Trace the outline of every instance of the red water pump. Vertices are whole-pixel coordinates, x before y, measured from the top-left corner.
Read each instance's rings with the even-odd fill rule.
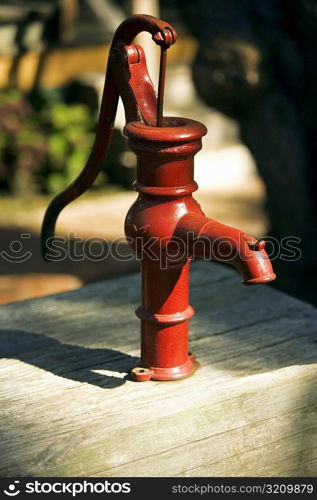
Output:
[[[195,311],[189,304],[189,265],[192,258],[208,259],[229,263],[238,269],[245,285],[271,282],[275,278],[270,261],[265,251],[265,242],[258,240],[246,233],[206,217],[192,195],[198,187],[193,178],[194,170],[194,155],[202,148],[201,140],[207,131],[203,124],[186,118],[162,117],[167,48],[176,42],[177,33],[170,24],[147,15],[136,15],[122,22],[115,33],[110,50],[102,101],[95,139],[90,156],[82,172],[75,181],[52,201],[46,212],[42,229],[42,248],[44,259],[47,252],[47,240],[53,236],[58,215],[65,206],[80,195],[92,184],[100,170],[101,163],[110,146],[112,131],[119,95],[124,103],[126,119],[125,131],[131,150],[137,155],[137,178],[133,187],[139,194],[127,215],[125,225],[126,238],[141,262],[142,290],[142,302],[136,313],[141,321],[141,357],[138,364],[131,372],[135,380],[173,380],[188,376],[195,370],[195,357],[188,352],[188,323]],[[143,47],[132,43],[136,35],[146,30],[161,48],[160,76],[157,96],[147,70]]]

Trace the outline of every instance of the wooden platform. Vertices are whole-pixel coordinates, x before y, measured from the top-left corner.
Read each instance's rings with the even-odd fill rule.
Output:
[[[135,275],[85,287],[75,291],[1,307],[0,362],[1,414],[1,475],[62,476],[317,476],[317,415],[316,408],[317,378],[316,309],[266,286],[246,288],[239,285],[239,276],[227,267],[204,262],[192,264],[191,281],[191,302],[197,313],[191,323],[191,348],[202,364],[194,376],[178,382],[155,382],[137,383],[130,380],[127,373],[134,363],[139,351],[138,321],[133,312],[139,301],[139,276]]]

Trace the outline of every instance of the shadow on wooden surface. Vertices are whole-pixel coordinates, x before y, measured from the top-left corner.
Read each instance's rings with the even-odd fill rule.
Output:
[[[0,351],[1,357],[16,359],[52,373],[57,376],[84,383],[88,383],[96,386],[108,389],[120,386],[125,383],[125,377],[121,378],[114,376],[96,373],[94,370],[107,370],[115,372],[120,372],[127,377],[129,372],[136,363],[138,358],[130,356],[119,351],[110,349],[91,349],[70,344],[62,343],[50,337],[21,330],[0,330],[0,343],[1,347]]]

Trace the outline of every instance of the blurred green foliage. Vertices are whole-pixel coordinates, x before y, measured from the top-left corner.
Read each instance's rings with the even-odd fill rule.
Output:
[[[0,92],[0,189],[13,194],[48,193],[56,193],[68,185],[81,171],[88,157],[94,137],[94,132],[96,123],[88,106],[81,104],[68,105],[59,101],[41,99],[40,105],[35,106],[19,91],[12,89]]]

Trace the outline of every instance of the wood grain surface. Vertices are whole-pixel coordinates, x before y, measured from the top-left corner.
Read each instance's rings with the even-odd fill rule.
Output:
[[[192,377],[176,382],[133,382],[128,374],[139,353],[139,322],[133,313],[139,301],[139,275],[133,275],[84,287],[75,291],[7,305],[0,308],[0,352],[1,434],[0,475],[7,476],[317,476],[317,382],[316,308],[274,290],[271,286],[241,287],[238,274],[226,267],[205,262],[194,262],[191,271],[191,303],[197,312],[191,323],[190,350],[197,355],[200,367]]]

